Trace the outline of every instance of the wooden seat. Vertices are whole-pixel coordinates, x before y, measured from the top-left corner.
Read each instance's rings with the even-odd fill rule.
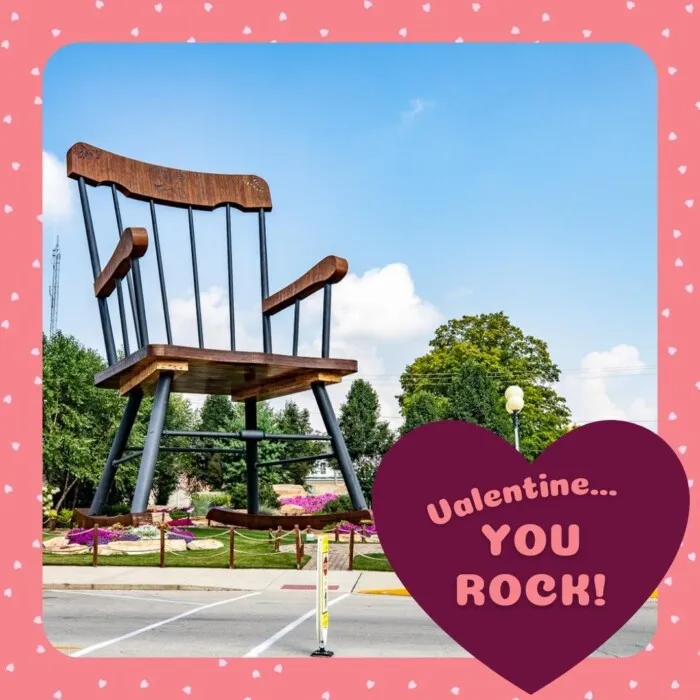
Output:
[[[258,445],[261,440],[301,440],[330,441],[333,452],[312,459],[336,458],[356,512],[366,510],[366,502],[325,387],[358,370],[356,361],[330,358],[331,288],[346,276],[349,264],[341,257],[328,255],[286,286],[271,294],[269,289],[266,215],[273,209],[268,183],[254,175],[209,174],[163,167],[115,154],[79,141],[67,151],[67,176],[77,181],[108,367],[94,378],[98,388],[117,390],[128,399],[89,512],[76,514],[81,519],[101,517],[118,465],[140,456],[141,460],[130,512],[135,519],[146,513],[159,453],[169,447],[160,445],[170,393],[227,395],[245,404],[245,429],[236,433],[219,433],[223,439],[243,440],[246,449],[228,448],[222,451],[245,453],[248,514],[257,516],[259,509],[258,467],[311,460],[307,457],[270,462],[258,462]],[[225,211],[226,237],[225,257],[227,264],[230,350],[207,349],[205,340],[196,236],[193,211],[206,212],[222,207]],[[233,265],[235,246],[233,216],[236,211],[257,216],[261,297],[260,308],[263,352],[247,352],[236,349]],[[159,232],[157,209],[170,206],[186,214],[189,232],[189,245],[174,252],[191,258],[198,347],[182,347],[173,343],[163,250],[170,232]],[[328,435],[268,435],[257,428],[257,403],[311,389]],[[113,242],[107,244],[113,252],[104,267],[100,261],[99,246],[89,202],[88,187],[110,187],[114,207],[117,241],[114,245],[114,230],[105,233]],[[322,290],[323,294],[321,357],[298,357],[301,301]],[[155,256],[166,341],[152,339],[148,313],[157,312],[158,303],[146,304],[140,261],[148,253]],[[272,316],[293,307],[294,318],[291,356],[272,353]],[[123,456],[144,394],[154,393],[145,444],[130,455]],[[147,203],[148,214],[131,214],[130,226],[123,227],[120,196]],[[119,358],[109,302],[115,293],[124,359]],[[201,452],[206,449],[196,445],[179,451]],[[205,433],[185,432],[183,436],[197,438]]]
[[[171,391],[179,393],[230,395],[233,400],[241,401],[252,398],[261,401],[310,390],[313,382],[338,383],[345,376],[357,372],[357,362],[353,360],[291,356],[237,351],[213,350],[158,344],[140,349],[96,376],[95,383],[97,387],[117,389],[126,396],[138,384],[147,393],[153,392],[159,372],[174,371]]]

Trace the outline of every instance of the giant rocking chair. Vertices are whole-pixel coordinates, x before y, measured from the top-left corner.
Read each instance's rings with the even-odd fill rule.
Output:
[[[128,399],[90,508],[75,510],[75,521],[82,525],[148,522],[148,503],[160,451],[222,452],[246,454],[247,514],[224,508],[212,508],[206,516],[214,522],[259,529],[294,524],[316,527],[341,519],[356,523],[370,516],[325,386],[357,371],[356,361],[329,358],[332,285],[345,278],[348,262],[335,256],[326,257],[297,280],[274,294],[269,293],[265,216],[272,208],[268,184],[257,176],[209,174],[161,167],[119,156],[84,143],[76,143],[67,152],[67,175],[77,180],[108,363],[108,368],[95,376],[95,387],[118,391]],[[336,458],[355,510],[326,516],[260,516],[258,468],[306,460],[310,458],[258,462],[258,442],[265,440],[328,440],[333,450],[314,459]],[[209,211],[225,206],[227,251],[230,350],[206,350],[204,343],[193,210]],[[188,217],[198,339],[198,348],[173,345],[156,209],[162,205],[184,209]],[[235,341],[231,208],[258,216],[263,352],[237,351]],[[164,424],[170,393],[222,394],[245,403],[245,429],[235,433],[164,431]],[[263,433],[257,427],[257,402],[309,390],[313,392],[328,435],[284,435]],[[150,237],[145,227],[123,227],[118,194],[150,204],[150,224],[155,250],[167,342],[153,345],[150,341],[139,261],[147,252]],[[119,240],[106,267],[101,266],[86,186],[109,186],[113,201]],[[322,357],[299,357],[298,350],[300,301],[323,288]],[[129,516],[111,518],[102,514],[119,463],[140,457],[140,465]],[[293,355],[272,354],[271,317],[290,306],[294,306]],[[127,443],[144,394],[155,393],[145,443],[126,456]],[[174,436],[197,438],[218,437],[244,442],[245,448],[168,447],[160,441]],[[118,360],[107,299],[116,291],[125,358]],[[123,286],[126,281],[137,347],[131,350]]]

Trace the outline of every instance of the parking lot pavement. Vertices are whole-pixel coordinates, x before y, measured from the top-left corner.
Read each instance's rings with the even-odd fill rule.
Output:
[[[316,648],[315,619],[315,595],[313,591],[166,591],[162,592],[76,591],[44,591],[44,623],[48,639],[62,652],[74,656],[111,657],[305,657]],[[341,657],[469,657],[467,653],[435,625],[411,598],[331,593],[328,647]],[[648,602],[629,623],[600,649],[596,656],[612,657],[630,656],[644,649],[653,636],[656,624],[656,602]]]

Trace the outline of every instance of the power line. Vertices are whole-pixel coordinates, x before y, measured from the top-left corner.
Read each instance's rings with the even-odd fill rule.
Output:
[[[645,365],[639,368],[632,368],[623,366],[604,368],[575,368],[559,370],[559,375],[586,374],[597,374],[605,377],[628,376],[655,376],[658,368],[654,365]],[[421,372],[414,375],[407,374],[405,379],[422,379],[426,378],[447,379],[459,376],[459,372]],[[483,374],[496,378],[514,378],[532,376],[510,371],[489,370]],[[398,374],[371,374],[359,373],[366,379],[400,379],[406,373]]]

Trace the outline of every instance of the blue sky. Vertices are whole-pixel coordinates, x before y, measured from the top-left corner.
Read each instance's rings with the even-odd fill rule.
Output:
[[[74,183],[63,178],[65,151],[77,140],[141,160],[184,169],[258,174],[270,183],[274,207],[268,223],[271,291],[283,286],[329,253],[349,259],[351,274],[335,291],[334,354],[359,359],[361,373],[379,389],[384,415],[395,423],[398,374],[426,345],[439,322],[466,314],[504,310],[524,331],[544,339],[564,374],[561,388],[579,422],[619,416],[656,428],[656,73],[643,52],[628,45],[465,44],[443,45],[315,45],[85,44],[65,47],[51,59],[44,73],[45,229],[45,286],[48,291],[52,238],[60,234],[62,252],[59,327],[103,352],[86,244]],[[205,345],[227,347],[225,240],[222,212],[196,215],[200,283],[205,296]],[[186,212],[159,213],[169,294],[174,297],[176,341],[196,345]],[[234,221],[237,311],[242,343],[260,348],[256,222],[240,214]],[[108,191],[100,189],[91,198],[104,265],[118,239]],[[163,332],[153,252],[144,260],[152,338]],[[303,306],[303,343],[308,352],[318,352],[318,299]],[[124,225],[150,225],[146,204],[122,201]],[[276,351],[289,350],[291,315],[272,323]],[[333,401],[340,401],[347,387],[334,389]]]

